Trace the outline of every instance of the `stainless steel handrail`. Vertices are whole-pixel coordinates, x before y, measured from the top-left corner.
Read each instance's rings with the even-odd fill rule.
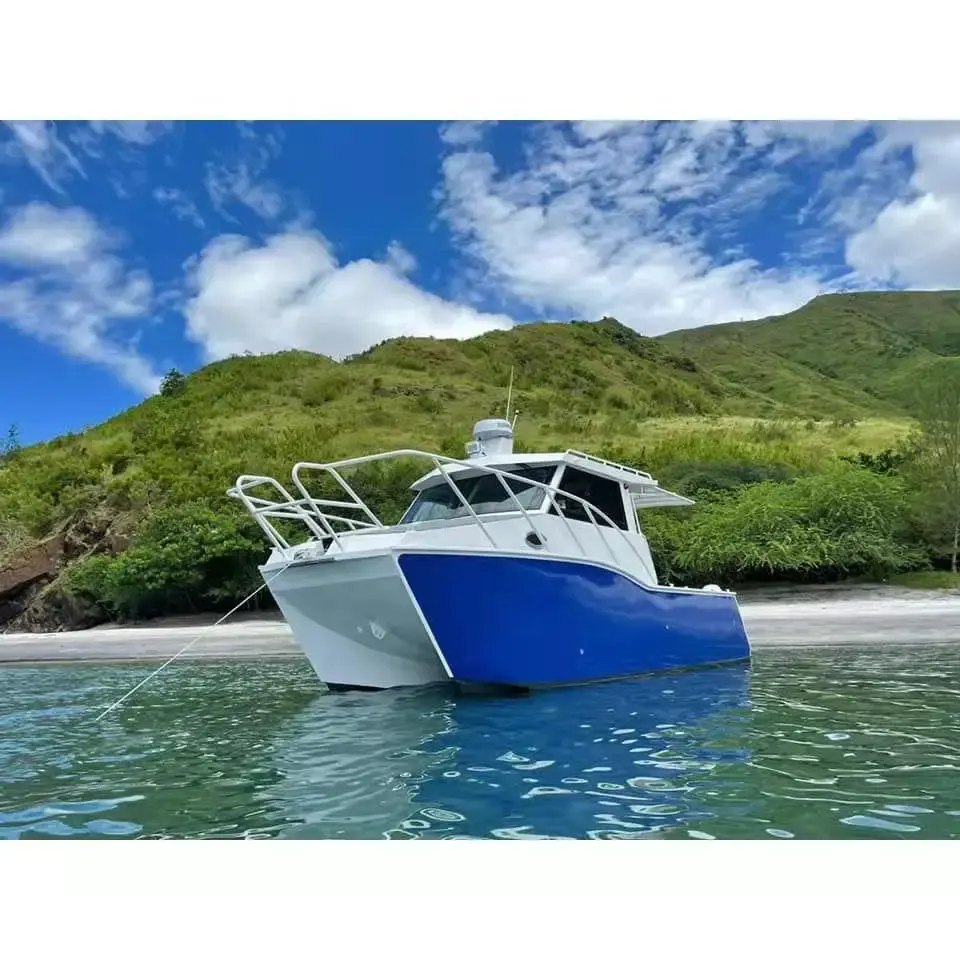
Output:
[[[652,481],[653,479],[652,475],[647,472],[577,450],[573,449],[567,449],[566,454],[573,457],[597,464],[603,465],[619,471],[627,472],[636,476],[643,480]]]
[[[296,499],[276,480],[268,477],[242,476],[228,494],[244,503],[274,545],[283,551],[291,547],[266,518],[277,517],[302,521],[320,539],[330,539],[342,550],[342,537],[386,528],[339,471],[343,469],[400,457],[417,457],[429,460],[494,549],[499,547],[488,528],[490,522],[477,513],[451,478],[447,467],[461,467],[496,476],[506,492],[513,507],[524,519],[531,532],[541,540],[546,541],[532,514],[521,503],[508,481],[543,490],[581,556],[588,557],[587,552],[570,521],[558,504],[557,497],[580,504],[612,559],[618,561],[610,541],[602,534],[598,518],[618,534],[642,566],[646,567],[645,560],[626,532],[608,516],[584,498],[557,489],[547,484],[484,464],[475,460],[467,461],[415,449],[399,449],[327,463],[299,462],[292,469],[292,481],[301,497]],[[324,472],[333,478],[349,499],[341,501],[312,497],[301,478],[301,472],[309,470]],[[267,483],[280,492],[284,499],[279,503],[249,496],[246,489]],[[322,508],[359,510],[368,518],[367,522],[331,514]],[[337,532],[334,522],[346,524],[350,529]],[[502,518],[502,513],[489,516]]]
[[[265,517],[271,516],[277,519],[290,519],[304,523],[313,534],[321,539],[334,533],[332,528],[322,515],[313,510],[306,510],[304,501],[294,499],[286,489],[274,478],[265,476],[243,475],[237,479],[234,487],[227,491],[227,495],[240,500],[274,546],[282,550],[290,549],[290,545],[286,540]],[[246,490],[266,485],[271,487],[279,493],[283,499],[279,502],[249,495]],[[320,528],[315,519],[319,517],[327,529]]]

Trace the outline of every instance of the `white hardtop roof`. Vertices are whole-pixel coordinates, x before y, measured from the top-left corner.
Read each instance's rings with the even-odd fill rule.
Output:
[[[627,487],[631,494],[632,501],[637,508],[693,504],[694,501],[661,488],[657,482],[649,473],[574,450],[568,450],[562,453],[514,453],[506,455],[481,456],[476,458],[478,467],[493,467],[508,473],[526,467],[569,464],[585,472],[612,480]],[[482,473],[482,470],[459,464],[444,464],[442,470],[451,477],[464,478]],[[439,470],[435,469],[413,483],[411,489],[419,491],[443,481]]]

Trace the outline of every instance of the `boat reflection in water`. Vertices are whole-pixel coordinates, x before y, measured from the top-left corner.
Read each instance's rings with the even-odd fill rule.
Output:
[[[444,759],[430,767],[414,794],[419,813],[398,826],[389,836],[534,838],[539,837],[637,837],[705,819],[708,805],[699,798],[720,784],[729,765],[742,765],[749,757],[742,744],[749,708],[749,667],[736,665],[566,690],[515,699],[458,698],[452,710],[450,728],[432,738],[431,748],[446,749]]]
[[[289,822],[282,834],[296,837],[481,838],[638,838],[670,831],[686,837],[689,821],[702,821],[719,806],[717,797],[705,794],[722,789],[727,772],[750,759],[742,743],[749,714],[749,666],[733,665],[513,697],[460,694],[444,689],[320,695],[276,757],[287,774],[282,784],[269,790],[271,800],[296,809],[299,826]]]

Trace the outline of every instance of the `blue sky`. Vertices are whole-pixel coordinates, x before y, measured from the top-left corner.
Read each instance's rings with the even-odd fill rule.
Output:
[[[0,431],[15,422],[25,444],[96,423],[149,395],[171,365],[187,371],[227,355],[299,347],[342,357],[398,334],[462,338],[532,320],[596,319],[608,313],[644,333],[787,312],[824,291],[866,289],[938,289],[960,287],[960,125],[943,123],[790,123],[139,123],[7,123],[0,131]]]

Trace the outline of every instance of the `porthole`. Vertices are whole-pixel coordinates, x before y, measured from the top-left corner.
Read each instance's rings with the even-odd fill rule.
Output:
[[[532,548],[539,549],[545,545],[545,538],[533,531],[531,531],[526,534],[525,539],[526,544]]]

